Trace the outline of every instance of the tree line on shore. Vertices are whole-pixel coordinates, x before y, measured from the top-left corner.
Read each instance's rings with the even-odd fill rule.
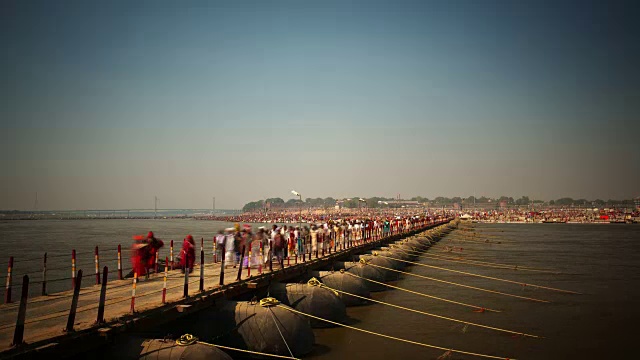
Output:
[[[513,206],[539,205],[560,206],[593,206],[597,207],[610,206],[634,206],[634,199],[618,200],[610,199],[605,201],[600,199],[590,200],[565,197],[554,200],[545,201],[524,196],[517,198],[504,196],[493,198],[483,196],[478,198],[471,196],[465,198],[459,197],[437,197],[430,199],[426,197],[417,196],[409,199],[402,199],[402,201],[414,201],[424,205],[433,206],[450,206],[457,204],[466,207],[475,205],[487,207],[498,206],[502,203]],[[341,207],[354,209],[360,207],[375,208],[388,207],[390,203],[399,199],[380,197],[362,198],[355,196],[350,198],[336,199],[332,197],[320,198],[307,198],[302,201],[298,199],[290,199],[286,201],[281,198],[271,198],[249,202],[243,206],[242,210],[246,212],[277,208],[280,209],[297,208],[301,206],[305,208],[330,208],[339,204]]]

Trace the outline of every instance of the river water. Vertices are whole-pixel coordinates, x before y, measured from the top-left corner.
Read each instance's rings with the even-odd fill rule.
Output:
[[[480,260],[559,270],[561,275],[482,267],[423,258],[419,262],[426,264],[534,284],[581,292],[583,295],[572,295],[468,276],[425,267],[413,266],[410,272],[449,281],[550,301],[552,303],[540,303],[472,290],[408,276],[394,285],[441,297],[503,311],[499,313],[474,313],[467,308],[421,297],[396,290],[373,294],[375,299],[424,311],[545,337],[541,339],[516,337],[470,326],[465,330],[463,325],[408,312],[379,304],[348,309],[348,315],[357,320],[355,325],[365,329],[420,342],[456,349],[520,359],[605,359],[628,358],[635,353],[636,330],[640,316],[640,226],[631,225],[513,224],[489,225],[477,224],[476,230],[500,236],[501,244],[484,244],[455,241],[447,237],[428,251],[435,254],[443,254],[444,245],[462,247],[461,256]],[[445,352],[381,338],[343,328],[315,330],[318,347],[328,351],[309,358],[317,359],[344,358],[389,359],[418,358],[435,359]],[[451,359],[467,359],[471,356],[453,354]]]
[[[375,299],[431,313],[545,337],[538,339],[510,335],[425,316],[378,304],[347,308],[353,326],[401,338],[442,347],[517,359],[600,359],[627,358],[635,353],[635,332],[640,315],[640,226],[630,225],[544,224],[474,224],[477,233],[501,244],[464,242],[449,235],[427,253],[450,256],[457,255],[465,258],[555,270],[561,274],[483,267],[422,257],[419,263],[526,283],[576,291],[583,294],[577,295],[475,277],[427,267],[413,266],[409,272],[452,282],[548,301],[543,303],[474,290],[405,275],[393,285],[440,297],[502,311],[498,313],[477,313],[466,307],[439,301],[396,290],[373,293]],[[210,243],[215,232],[232,224],[212,221],[172,219],[168,220],[128,220],[12,221],[0,223],[0,239],[4,248],[0,265],[5,270],[8,256],[15,256],[14,274],[19,278],[27,271],[35,281],[40,279],[41,259],[44,251],[48,251],[51,269],[49,278],[64,278],[70,274],[70,248],[77,249],[79,267],[93,269],[93,247],[99,244],[102,262],[115,269],[115,249],[119,243],[123,245],[123,259],[127,259],[126,251],[132,235],[153,230],[160,239],[181,239],[189,233]],[[315,329],[316,345],[314,353],[304,358],[317,359],[370,359],[417,358],[436,359],[445,352],[371,335],[344,328]],[[70,289],[70,281],[63,280],[50,284],[51,291]],[[448,359],[470,359],[475,357],[453,353]],[[444,253],[445,246],[454,247],[454,253]],[[162,257],[169,252],[166,245]]]
[[[100,258],[100,267],[109,266],[109,277],[113,279],[117,276],[117,246],[121,244],[123,269],[125,274],[132,268],[129,259],[132,236],[138,234],[146,235],[148,231],[153,231],[156,236],[164,241],[165,245],[160,252],[160,257],[169,256],[170,239],[174,240],[174,255],[179,254],[183,240],[189,233],[196,239],[199,247],[199,240],[204,237],[206,256],[212,256],[213,237],[219,230],[233,226],[234,223],[188,219],[95,219],[90,220],[21,220],[0,222],[0,240],[3,250],[0,260],[0,269],[6,270],[9,256],[14,256],[14,268],[13,293],[18,295],[23,274],[30,275],[30,284],[38,284],[42,279],[43,254],[47,251],[47,284],[49,293],[71,289],[71,250],[76,249],[77,268],[82,269],[85,275],[94,273],[94,249],[98,245]],[[30,286],[30,295],[39,294],[39,286]],[[84,285],[90,286],[93,282],[85,280]],[[268,224],[253,224],[254,228]],[[0,291],[4,299],[4,286]]]

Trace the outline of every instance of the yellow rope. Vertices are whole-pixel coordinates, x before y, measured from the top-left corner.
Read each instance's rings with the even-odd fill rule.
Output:
[[[421,255],[425,253],[420,251],[410,250],[404,249],[394,245],[395,244],[391,244],[388,246],[392,249],[398,250],[404,252],[408,254],[417,255]]]
[[[534,335],[503,329],[480,324],[465,321],[434,314],[413,309],[389,303],[365,297],[329,287],[329,286],[320,283],[319,287],[320,286],[328,289],[335,292],[339,292],[351,296],[374,302],[393,307],[417,313],[442,319],[451,321],[489,329],[524,336],[536,338],[542,338],[542,337]]]
[[[388,247],[397,250],[410,254],[422,255],[430,257],[434,257],[454,260],[458,260],[468,262],[479,263],[493,265],[507,269],[514,268],[521,270],[533,271],[557,274],[563,274],[560,272],[548,269],[534,268],[534,267],[510,264],[497,263],[471,259],[466,259],[462,257],[453,257],[441,255],[433,254],[426,253],[426,251],[417,251],[404,249],[395,244],[389,244]]]
[[[500,242],[490,241],[489,239],[485,240],[473,240],[469,238],[458,238],[457,235],[453,234],[448,238],[457,241],[464,242],[482,244],[502,244],[502,242]]]
[[[308,285],[313,286],[322,287],[327,289],[331,291],[337,296],[339,295],[337,291],[334,289],[325,285],[319,281],[319,280],[314,277],[312,277],[307,283]]]
[[[465,259],[461,257],[455,258],[445,256],[441,255],[422,253],[422,255],[433,258],[440,259],[444,261],[450,261],[454,262],[467,263],[471,265],[482,266],[496,268],[509,269],[521,271],[540,272],[545,273],[558,274],[562,274],[561,272],[550,270],[539,269],[526,266],[515,265],[498,263],[481,261],[477,260],[469,259]]]
[[[176,340],[176,344],[180,346],[187,346],[196,343],[218,348],[234,351],[243,352],[251,354],[259,355],[278,358],[286,359],[301,360],[298,358],[292,357],[272,354],[241,349],[224,346],[205,342],[199,340],[194,336],[190,334],[182,335],[180,339]]]
[[[412,276],[426,279],[434,281],[462,287],[468,288],[480,291],[502,295],[507,296],[528,300],[545,303],[550,303],[550,301],[533,298],[507,293],[505,293],[493,290],[476,287],[453,282],[443,280],[429,277],[422,275],[406,272],[373,264],[369,264],[369,265],[387,270],[396,272]],[[404,261],[403,259],[399,261]]]
[[[472,233],[465,231],[455,231],[451,232],[452,237],[454,235],[464,236],[465,237],[478,239],[491,238],[496,238],[502,239],[506,238],[503,236],[483,235],[479,235],[476,233]]]
[[[339,326],[345,327],[354,330],[395,340],[435,349],[454,352],[456,353],[475,356],[479,357],[497,359],[506,360],[504,359],[515,360],[507,357],[502,357],[477,353],[470,352],[448,348],[427,344],[405,339],[383,334],[368,330],[363,329],[348,325],[339,323],[302,312],[288,307],[280,306],[283,308],[292,312],[309,317],[314,319],[323,321]]]
[[[483,310],[493,312],[501,312],[501,311],[479,306],[464,303],[446,299],[426,294],[407,289],[388,284],[356,275],[349,272],[343,272],[357,278],[359,278],[371,282],[389,287],[395,289],[407,292],[426,297],[438,300],[455,304],[472,308],[476,310]]]
[[[572,291],[538,285],[520,282],[506,279],[498,278],[467,272],[456,270],[430,265],[415,263],[422,266],[441,270],[446,271],[458,273],[466,275],[479,277],[502,282],[512,283],[525,286],[530,286],[538,288],[550,290],[559,292],[575,294],[580,294],[580,293]]]
[[[502,235],[486,234],[488,235],[479,235],[482,236],[492,237],[499,238],[503,238],[506,236]],[[461,231],[459,232],[463,233],[465,232],[477,234],[486,233],[484,232],[479,232],[466,230],[460,229]],[[477,236],[475,235],[467,235],[469,236]],[[468,234],[464,234],[466,235]]]

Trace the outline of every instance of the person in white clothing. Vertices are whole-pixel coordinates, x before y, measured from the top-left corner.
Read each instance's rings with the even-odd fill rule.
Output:
[[[228,228],[224,230],[226,231],[225,240],[225,267],[231,265],[236,268],[235,244],[234,228]]]
[[[222,230],[221,229],[215,239],[216,245],[215,255],[217,260],[217,261],[221,261],[222,257],[224,254],[222,250],[225,244],[225,238],[224,231]]]
[[[310,232],[311,242],[311,255],[316,255],[317,258],[317,246],[318,230],[316,226],[317,225],[312,225]]]

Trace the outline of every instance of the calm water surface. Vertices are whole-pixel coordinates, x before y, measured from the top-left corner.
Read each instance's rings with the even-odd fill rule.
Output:
[[[398,286],[462,302],[503,310],[502,313],[474,313],[467,308],[433,300],[394,290],[374,294],[375,299],[420,310],[488,325],[542,336],[546,339],[522,338],[470,326],[465,330],[463,325],[420,315],[377,304],[369,306],[348,309],[348,314],[358,321],[358,327],[420,342],[469,351],[520,359],[600,359],[635,358],[636,330],[640,316],[640,226],[630,225],[512,224],[494,225],[477,224],[476,229],[504,237],[501,244],[482,244],[456,241],[446,238],[428,251],[440,255],[445,245],[462,247],[462,256],[481,260],[558,270],[566,274],[559,275],[480,267],[422,258],[420,263],[580,292],[584,295],[573,295],[494,281],[418,266],[411,267],[411,272],[449,281],[547,300],[552,303],[539,303],[486,293],[408,276],[396,282]],[[310,358],[319,359],[342,358],[388,359],[417,358],[435,359],[445,352],[401,343],[341,328],[314,330],[319,348],[328,350]],[[470,359],[474,357],[453,354],[452,359]]]
[[[373,294],[375,299],[441,315],[542,336],[544,339],[523,338],[428,317],[378,304],[347,309],[353,325],[369,330],[442,347],[520,359],[606,359],[635,357],[635,332],[640,316],[640,225],[509,224],[491,225],[475,224],[478,232],[500,236],[501,244],[472,243],[446,238],[428,252],[442,255],[445,245],[464,248],[459,255],[473,259],[557,270],[563,274],[553,274],[481,267],[423,257],[420,263],[523,282],[576,291],[584,294],[575,295],[484,279],[425,267],[413,266],[410,272],[444,280],[550,301],[541,303],[492,294],[407,276],[395,281],[394,285],[444,298],[500,310],[501,313],[474,313],[471,309],[394,290]],[[0,239],[3,250],[0,266],[5,270],[8,256],[16,256],[15,275],[30,273],[33,281],[40,279],[41,258],[44,251],[50,254],[50,268],[61,267],[50,272],[49,278],[64,278],[70,274],[69,256],[71,248],[77,249],[79,266],[93,272],[93,250],[95,245],[100,245],[102,261],[115,270],[116,247],[119,243],[128,248],[132,234],[142,234],[152,229],[163,240],[182,239],[187,233],[204,240],[211,248],[211,239],[216,231],[232,224],[219,222],[186,220],[92,220],[70,221],[20,221],[0,223]],[[305,358],[316,359],[436,359],[443,351],[398,342],[342,328],[315,329],[317,351]],[[71,286],[68,280],[60,280],[55,287],[66,290]],[[475,357],[454,354],[448,359],[470,359]],[[161,256],[168,254],[168,242]],[[125,267],[130,268],[124,251]]]
[[[30,275],[30,283],[34,284],[42,280],[42,270],[43,254],[47,251],[47,275],[49,292],[71,290],[71,250],[76,249],[78,269],[83,269],[84,275],[95,273],[94,256],[95,245],[99,247],[100,267],[109,266],[110,278],[117,276],[117,246],[121,243],[123,268],[125,275],[132,268],[129,259],[129,249],[132,243],[132,236],[138,234],[146,235],[147,231],[153,231],[156,236],[164,241],[165,245],[160,252],[160,257],[169,256],[170,239],[174,239],[174,257],[179,253],[184,237],[189,234],[193,235],[199,245],[199,239],[204,238],[206,256],[212,256],[213,238],[217,231],[234,225],[234,223],[188,219],[150,219],[104,220],[32,220],[0,222],[0,242],[2,249],[0,256],[0,264],[2,271],[6,271],[9,256],[14,256],[14,294],[19,293],[22,276],[26,274]],[[34,286],[29,288],[33,294],[40,291],[38,286]],[[92,281],[82,282],[90,287]],[[4,298],[4,286],[0,291]]]

